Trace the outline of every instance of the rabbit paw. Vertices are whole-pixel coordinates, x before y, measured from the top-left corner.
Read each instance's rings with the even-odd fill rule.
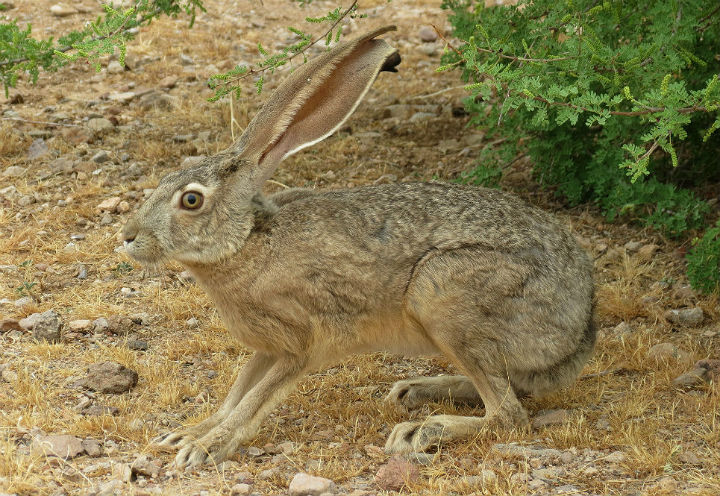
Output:
[[[390,391],[385,398],[385,401],[402,408],[409,410],[417,408],[430,401],[432,398],[429,394],[422,378],[420,379],[413,379],[396,381]]]
[[[168,451],[178,448],[192,441],[195,437],[189,435],[189,433],[185,430],[181,430],[183,431],[171,432],[162,435],[152,440],[152,445],[163,450]]]
[[[443,438],[444,425],[430,421],[424,422],[404,422],[396,425],[390,435],[386,443],[385,448],[386,453],[401,453],[422,452],[430,448],[439,444]]]
[[[233,453],[237,447],[231,438],[229,441],[223,433],[211,431],[199,440],[188,440],[183,443],[175,459],[175,464],[177,468],[183,469],[198,466],[206,463],[217,464],[227,459],[229,455]]]

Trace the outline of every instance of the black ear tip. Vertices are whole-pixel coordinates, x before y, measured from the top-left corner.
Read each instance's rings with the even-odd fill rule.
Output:
[[[395,52],[387,58],[384,63],[380,70],[380,71],[393,72],[398,72],[397,67],[401,62],[401,58],[398,52]]]

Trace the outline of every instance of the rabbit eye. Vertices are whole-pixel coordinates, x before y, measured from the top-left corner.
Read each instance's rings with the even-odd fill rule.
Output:
[[[198,192],[194,191],[188,191],[183,194],[181,198],[181,206],[186,209],[197,209],[201,207],[203,203],[204,199],[202,194]]]

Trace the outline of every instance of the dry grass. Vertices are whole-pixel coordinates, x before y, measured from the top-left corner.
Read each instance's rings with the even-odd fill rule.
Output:
[[[212,154],[231,143],[229,103],[209,104],[204,99],[209,93],[197,79],[211,63],[221,68],[238,59],[254,60],[254,46],[303,15],[321,13],[326,6],[313,4],[308,12],[274,0],[262,7],[241,0],[231,17],[221,16],[223,2],[206,1],[209,11],[189,33],[181,20],[163,19],[144,30],[129,48],[134,70],[123,75],[96,75],[83,66],[69,68],[20,89],[27,103],[11,107],[29,120],[49,106],[72,115],[76,122],[92,112],[117,115],[119,123],[131,126],[88,143],[53,128],[47,143],[57,154],[78,161],[73,173],[51,170],[52,155],[31,162],[25,157],[33,125],[0,125],[0,164],[28,167],[28,174],[12,182],[21,196],[0,200],[0,265],[24,265],[16,271],[0,269],[0,299],[14,300],[28,294],[34,300],[23,307],[0,305],[2,317],[20,318],[53,307],[67,321],[145,312],[150,321],[119,334],[79,334],[59,344],[34,343],[27,334],[0,334],[0,361],[18,377],[0,386],[0,491],[23,494],[78,494],[116,477],[114,465],[131,462],[143,453],[169,464],[173,455],[154,451],[149,440],[162,432],[204,419],[221,401],[249,351],[229,339],[214,309],[201,290],[177,277],[183,268],[174,265],[146,278],[138,267],[127,274],[120,269],[128,260],[115,250],[118,232],[128,214],[113,214],[111,225],[103,225],[96,206],[107,197],[120,196],[136,209],[148,188],[189,154]],[[523,400],[532,416],[545,409],[569,409],[568,422],[536,431],[499,432],[439,448],[432,464],[421,468],[421,478],[406,488],[406,494],[512,495],[533,493],[517,475],[536,469],[524,461],[486,456],[493,443],[513,441],[535,443],[555,448],[625,453],[617,472],[589,476],[582,464],[564,474],[556,485],[573,484],[586,494],[672,494],[657,481],[671,474],[681,489],[696,488],[694,494],[720,494],[720,404],[717,384],[692,392],[675,391],[671,381],[697,359],[718,356],[719,297],[700,298],[681,289],[685,282],[682,260],[674,244],[626,226],[605,225],[594,211],[560,212],[592,249],[606,243],[607,253],[595,253],[600,336],[595,356],[576,385],[545,398]],[[381,399],[397,378],[453,372],[443,359],[413,359],[377,354],[355,357],[306,379],[288,401],[269,417],[253,445],[295,442],[295,451],[287,455],[254,457],[239,452],[233,465],[175,474],[167,468],[159,480],[124,485],[121,492],[131,494],[158,486],[165,494],[228,494],[240,469],[251,473],[260,494],[284,494],[291,475],[302,470],[331,478],[342,487],[366,487],[374,493],[373,475],[388,458],[375,447],[382,446],[394,423],[438,412],[481,416],[482,410],[435,403],[411,413],[394,412]],[[378,26],[391,10],[401,30],[392,36],[405,58],[399,75],[380,78],[345,130],[289,160],[273,179],[289,186],[337,188],[388,180],[450,179],[473,164],[474,154],[437,146],[442,140],[463,139],[466,120],[450,117],[447,107],[458,104],[462,92],[445,92],[430,100],[445,107],[440,118],[418,124],[383,118],[383,108],[392,103],[431,103],[410,98],[457,85],[456,74],[434,74],[438,59],[418,52],[415,36],[417,19],[443,26],[447,21],[435,4],[419,0],[388,8],[383,0],[375,0],[361,7],[386,9],[354,30]],[[92,395],[73,386],[90,363],[114,360],[139,372],[139,385],[125,395]],[[31,453],[29,446],[34,429],[97,439],[107,451],[101,459],[81,457],[65,462]],[[113,104],[98,99],[98,95],[135,88],[154,88],[167,74],[179,77],[174,111]],[[79,22],[79,16],[58,21],[47,16],[50,0],[17,5],[16,13],[33,19],[34,30],[62,30]],[[663,310],[698,304],[706,311],[705,327],[674,328],[662,319]],[[519,187],[531,200],[553,209],[559,208],[530,182],[526,164],[519,160],[508,183]],[[655,362],[647,358],[648,349],[660,342],[671,342],[689,353],[687,362]],[[651,262],[621,248],[631,238],[662,245]],[[75,407],[89,396],[94,403],[119,409],[117,415],[86,416]],[[257,108],[258,98],[234,102],[239,133]],[[491,468],[499,477],[485,487],[471,486],[463,477],[480,473]],[[172,136],[210,131],[210,138],[200,142],[174,144]],[[89,159],[99,149],[110,150],[114,161],[98,166]],[[194,73],[185,73],[178,54],[190,54],[197,62]],[[253,8],[266,27],[254,29],[243,16]],[[145,339],[151,348],[145,353],[125,346],[130,339]],[[623,321],[635,330],[624,336],[612,330]],[[381,131],[382,138],[357,138],[356,132]],[[139,163],[141,177],[126,176],[131,163]],[[66,246],[77,233],[86,235],[72,250]],[[32,194],[36,202],[20,206],[19,197]],[[121,287],[137,290],[137,296],[124,297]],[[185,322],[193,316],[201,324],[192,330]],[[83,265],[88,278],[75,277]],[[276,466],[277,473],[259,475]]]

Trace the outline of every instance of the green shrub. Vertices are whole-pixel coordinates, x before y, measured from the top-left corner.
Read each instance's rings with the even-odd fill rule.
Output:
[[[702,238],[694,240],[694,246],[687,255],[688,271],[688,277],[693,287],[708,293],[720,287],[720,221],[718,221],[715,227],[708,229]]]
[[[578,0],[523,0],[516,6],[485,9],[483,4],[470,0],[444,0],[455,35],[464,43],[448,48],[442,69],[460,68],[470,94],[465,101],[473,125],[484,129],[488,136],[506,138],[497,157],[514,157],[527,152],[540,183],[551,187],[571,204],[590,202],[597,204],[610,221],[622,217],[640,222],[675,237],[705,226],[709,206],[689,189],[720,180],[720,168],[716,167],[720,144],[720,96],[720,5],[702,0],[652,0],[645,2]],[[483,163],[486,168],[503,169],[503,164]],[[464,177],[473,181],[472,172]]]

